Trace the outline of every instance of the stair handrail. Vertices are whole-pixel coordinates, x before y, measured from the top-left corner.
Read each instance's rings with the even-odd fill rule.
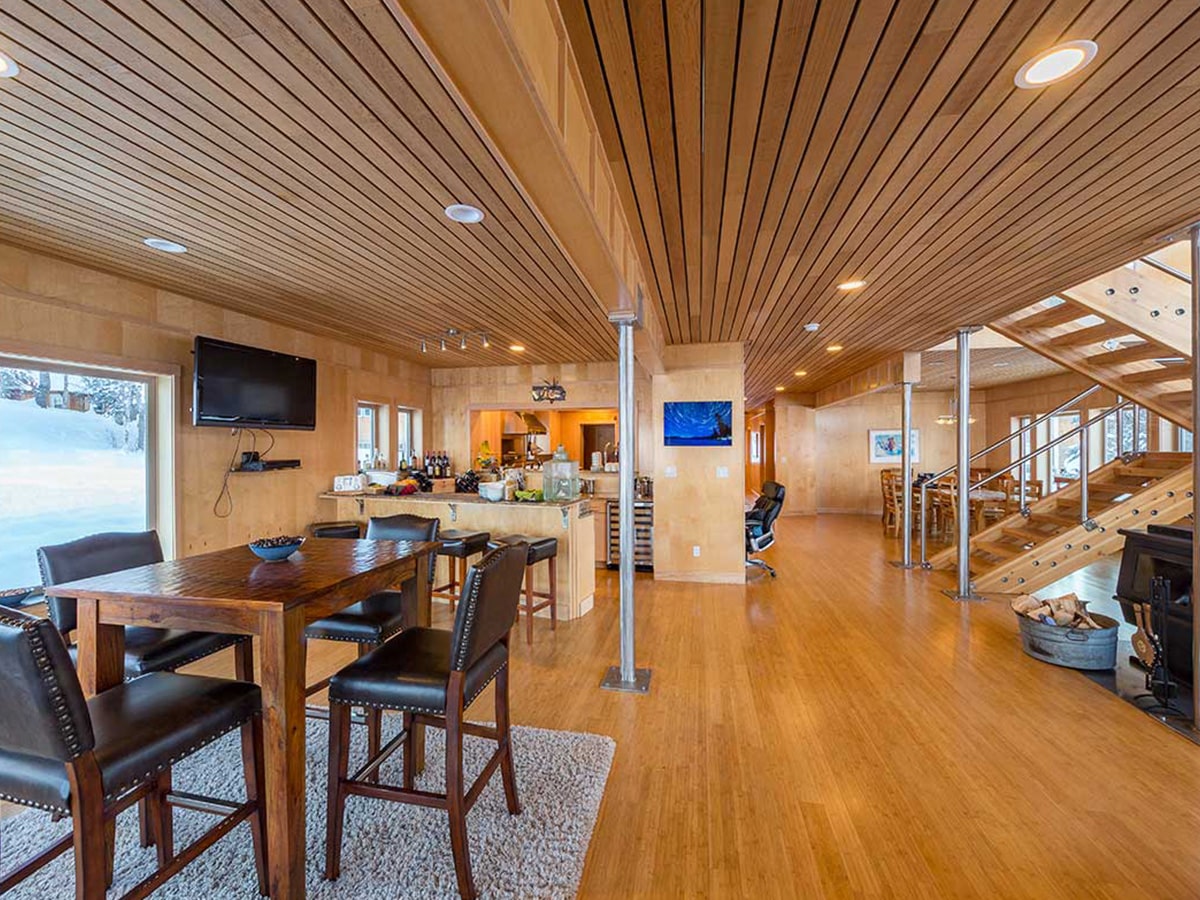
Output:
[[[1151,257],[1139,257],[1139,261],[1147,263],[1148,265],[1180,280],[1190,285],[1193,279],[1187,274],[1176,268]]]
[[[1081,445],[1080,459],[1081,475],[1081,524],[1088,523],[1088,490],[1087,486],[1088,464],[1089,429],[1094,425],[1103,421],[1110,415],[1124,409],[1137,406],[1134,400],[1125,400],[1101,412],[1093,418],[1082,420],[1080,424],[997,471],[987,475],[977,483],[967,486],[968,494],[990,481],[1020,467],[1021,481],[1019,491],[1022,507],[1020,512],[1025,512],[1026,489],[1024,471],[1025,464],[1078,434]],[[930,568],[927,552],[927,487],[957,468],[953,467],[919,484],[920,500],[920,523],[919,544],[920,564],[922,568]],[[1052,416],[1098,389],[1100,385],[1095,385],[1080,395],[1011,434],[1006,438],[993,445],[993,450]]]

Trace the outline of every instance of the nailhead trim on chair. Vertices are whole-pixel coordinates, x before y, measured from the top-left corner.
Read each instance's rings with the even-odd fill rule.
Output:
[[[69,805],[51,805],[36,803],[17,797],[0,792],[0,800],[11,802],[22,806],[39,809],[50,812],[61,813],[70,813]]]
[[[376,704],[364,702],[360,700],[346,700],[330,698],[330,703],[374,709],[413,712],[437,715],[445,715],[445,709],[428,708],[409,705]],[[507,659],[495,672],[491,674],[473,694],[464,701],[464,706],[468,705],[476,699],[496,677],[500,671],[508,666]]]
[[[471,596],[466,600],[467,608],[464,618],[464,625],[463,636],[452,668],[461,672],[466,663],[464,649],[468,642],[474,624],[478,601],[478,596],[482,582],[482,575],[497,563],[501,556],[500,552],[494,552],[485,555],[475,567],[476,577],[473,581]]]
[[[198,661],[230,647],[235,646],[250,638],[248,635],[230,635],[233,640],[204,653],[194,655],[186,658],[176,663],[174,668],[169,671],[174,672],[186,665]],[[152,670],[141,674],[150,674],[154,671],[168,671],[168,670]]]
[[[110,800],[121,795],[130,789],[144,783],[154,776],[170,767],[175,763],[189,756],[235,730],[260,713],[253,713],[248,717],[241,720],[218,733],[214,734],[182,751],[143,775],[126,782],[104,796],[106,800]]]
[[[382,643],[405,630],[402,625],[387,632],[380,632],[379,635],[369,640],[360,640],[356,638],[319,635],[314,635],[309,639],[318,640],[324,640],[355,643],[357,644]]]
[[[57,681],[53,676],[48,651],[42,638],[36,627],[38,621],[25,618],[18,618],[8,614],[0,607],[0,624],[20,628],[29,636],[35,664],[47,689],[51,705],[59,727],[61,737],[73,760],[84,752],[74,722],[68,712],[65,698]]]

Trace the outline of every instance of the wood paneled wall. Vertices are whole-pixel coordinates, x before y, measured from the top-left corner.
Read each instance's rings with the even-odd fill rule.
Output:
[[[423,367],[349,344],[227,310],[136,281],[0,244],[0,351],[85,363],[99,363],[138,369],[178,368],[176,442],[177,555],[186,555],[236,544],[259,536],[301,532],[318,514],[318,494],[331,487],[333,475],[354,471],[354,400],[361,399],[428,410],[430,405],[429,371]],[[276,432],[275,458],[301,458],[302,469],[230,476],[234,508],[229,518],[217,518],[212,510],[235,442],[229,430],[191,426],[192,343],[196,333],[311,357],[318,359],[318,422],[316,432]]]
[[[654,440],[660,444],[663,431],[663,404],[668,401],[733,400],[733,444],[730,448],[658,446],[655,451],[655,579],[741,583],[744,579],[744,483],[745,449],[743,346],[735,343],[667,347],[665,357],[667,372],[653,376]],[[700,556],[693,556],[692,547],[700,546]],[[717,477],[719,468],[726,469],[725,477]],[[668,468],[675,470],[672,477],[667,477]]]
[[[872,429],[900,429],[901,397],[899,392],[892,391],[867,396],[816,410],[818,489],[818,511],[834,513],[877,513],[881,511],[880,470],[886,466],[869,462],[868,432]],[[913,427],[919,430],[920,458],[913,468],[919,472],[937,471],[952,465],[955,459],[955,428],[936,425],[936,416],[949,412],[951,394],[947,392],[914,392]],[[972,452],[987,445],[987,404],[982,396],[979,401],[972,403],[972,413],[977,421],[972,430]]]
[[[785,396],[774,400],[774,459],[775,479],[787,489],[782,515],[813,515],[817,512],[820,469],[816,433],[817,411],[810,403],[805,403],[793,397]]]

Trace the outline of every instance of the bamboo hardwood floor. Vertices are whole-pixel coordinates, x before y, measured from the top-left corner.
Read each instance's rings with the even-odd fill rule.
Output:
[[[1011,614],[1002,600],[957,606],[939,592],[951,582],[947,573],[904,572],[887,565],[896,547],[872,517],[782,518],[777,545],[766,556],[780,571],[775,581],[755,573],[746,587],[638,581],[638,663],[654,668],[651,694],[643,697],[605,693],[596,686],[617,651],[616,578],[601,572],[595,613],[550,630],[539,621],[534,647],[514,642],[513,703],[515,723],[608,734],[617,740],[616,756],[584,872],[580,898],[676,897],[1173,898],[1200,897],[1200,749],[1076,673],[1041,664],[1021,654]],[[316,641],[310,646],[311,680],[351,658],[353,648]],[[446,625],[449,612],[438,606],[434,622]],[[218,671],[227,661],[219,659],[197,668]],[[483,697],[476,715],[485,716],[491,697]]]

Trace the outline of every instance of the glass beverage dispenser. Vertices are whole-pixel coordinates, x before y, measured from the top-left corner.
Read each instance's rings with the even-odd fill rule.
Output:
[[[569,459],[564,447],[560,443],[551,459],[543,465],[543,496],[545,501],[564,501],[577,499],[580,495],[579,463]]]

